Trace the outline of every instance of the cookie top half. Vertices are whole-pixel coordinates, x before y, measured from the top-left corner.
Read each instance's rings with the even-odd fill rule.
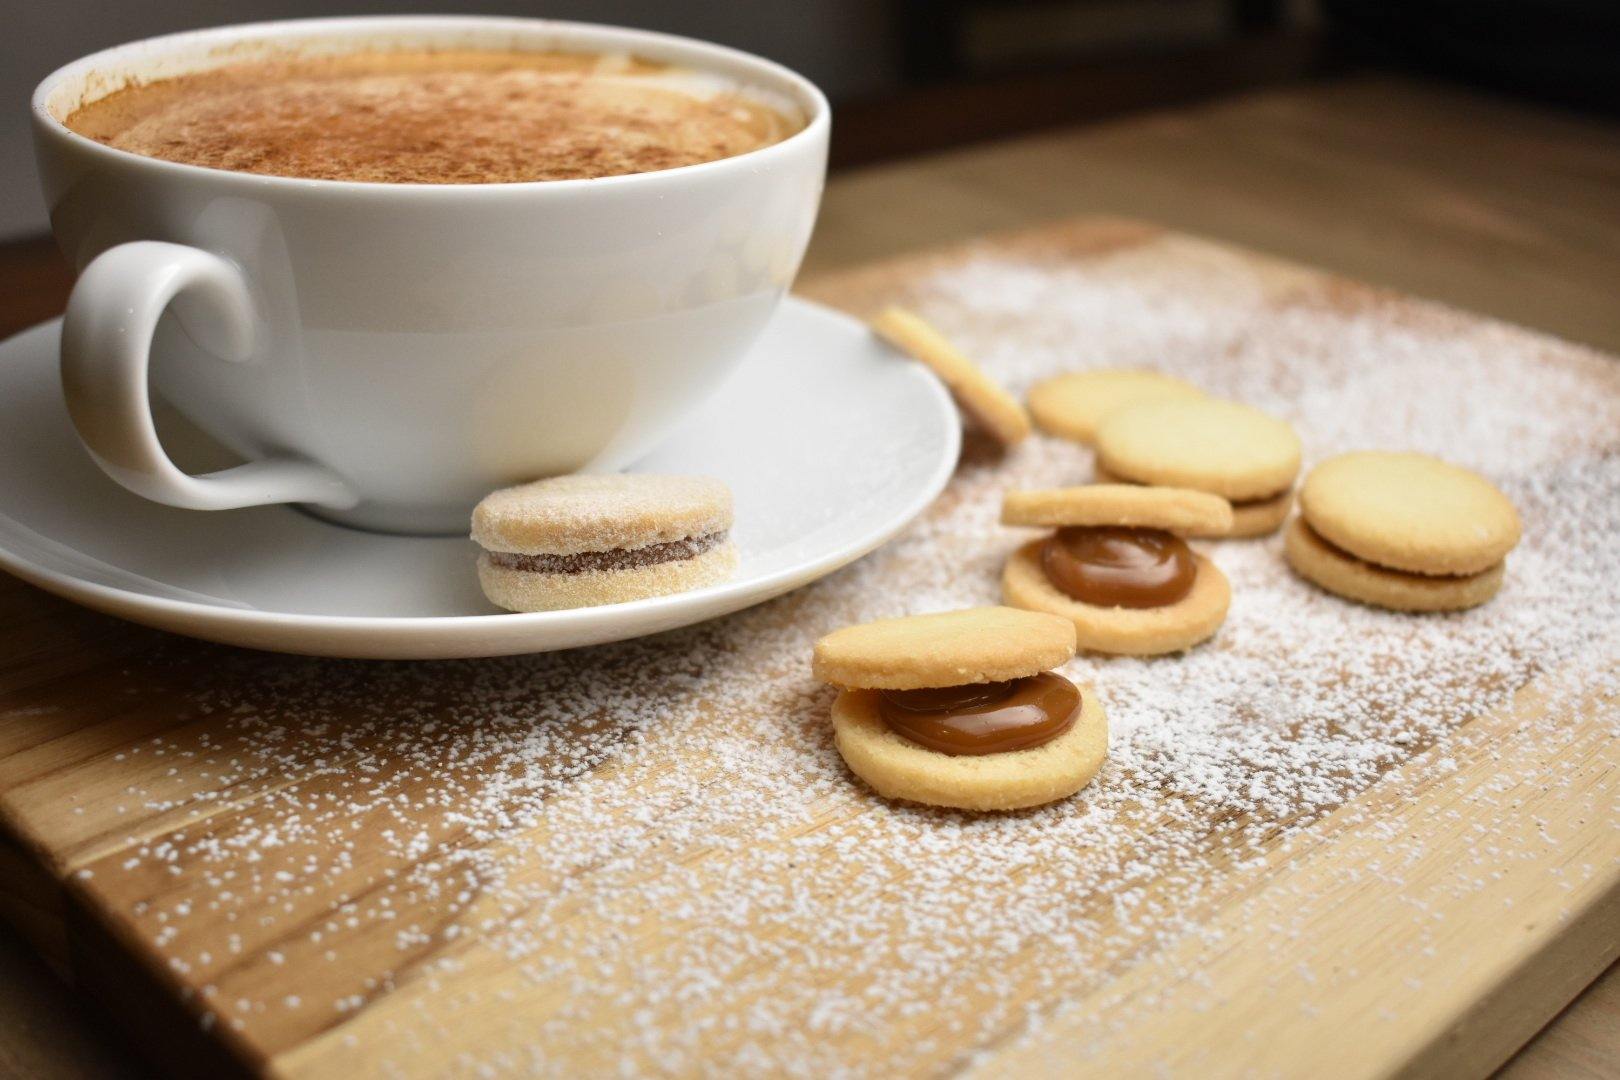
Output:
[[[1035,384],[1029,391],[1028,404],[1036,423],[1049,434],[1088,444],[1094,441],[1096,430],[1104,419],[1128,407],[1153,401],[1201,398],[1204,394],[1199,388],[1176,377],[1145,369],[1095,369],[1062,374]]]
[[[1120,484],[1097,484],[1056,489],[1008,491],[1003,497],[1002,524],[1047,527],[1088,526],[1118,526],[1158,529],[1182,536],[1213,537],[1226,535],[1234,525],[1231,504],[1220,496],[1188,489]]]
[[[1417,452],[1366,452],[1346,453],[1320,463],[1311,471],[1299,495],[1304,520],[1325,540],[1344,551],[1378,565],[1419,574],[1458,575],[1478,573],[1500,561],[1517,543],[1521,534],[1520,519],[1511,501],[1488,480],[1469,470]]]
[[[812,668],[816,678],[844,689],[901,690],[956,686],[1012,680],[1038,674],[1067,662],[1076,652],[1076,631],[1070,620],[1054,615],[995,606],[881,620],[837,630],[815,643]]]
[[[1096,444],[1098,463],[1111,475],[1136,483],[1192,488],[1237,501],[1272,497],[1291,487],[1301,464],[1301,443],[1290,424],[1249,406],[1233,402],[1207,398],[1153,402],[1130,407],[1107,418],[1098,429]]]
[[[706,477],[641,474],[606,474],[556,477],[499,490],[484,498],[473,511],[471,536],[485,551],[561,555],[646,547],[729,531],[733,518],[731,493],[722,481]]]

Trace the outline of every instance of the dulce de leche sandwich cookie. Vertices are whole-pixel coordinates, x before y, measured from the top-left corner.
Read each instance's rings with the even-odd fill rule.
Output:
[[[625,474],[563,476],[499,490],[484,498],[473,511],[471,538],[485,550],[478,560],[479,579],[486,596],[497,605],[513,611],[530,612],[610,604],[690,590],[724,581],[736,567],[737,553],[731,541],[732,503],[729,490],[717,479],[698,477]]]
[[[1328,459],[1312,470],[1300,492],[1301,515],[1292,522],[1285,538],[1285,556],[1299,574],[1330,592],[1365,603],[1405,611],[1455,611],[1485,603],[1499,590],[1504,574],[1504,557],[1518,542],[1522,529],[1514,506],[1492,483],[1470,471],[1418,453],[1356,452]]]
[[[1301,442],[1289,424],[1248,406],[1216,399],[1192,399],[1153,402],[1130,407],[1105,419],[1096,435],[1097,480],[1188,488],[1221,496],[1233,504],[1234,522],[1230,537],[1251,537],[1273,532],[1285,520],[1292,501],[1292,487],[1301,463]]]
[[[976,364],[961,353],[932,326],[915,314],[897,307],[888,307],[871,320],[871,327],[879,336],[924,364],[936,374],[951,392],[961,410],[1002,444],[1011,446],[1025,439],[1032,430],[1030,419],[1020,403]]]
[[[877,621],[836,631],[815,644],[813,669],[817,677],[842,689],[831,710],[836,745],[851,770],[883,797],[970,810],[1007,810],[1041,805],[1073,794],[1095,777],[1107,754],[1106,717],[1094,693],[1049,670],[1074,656],[1074,629],[1065,619],[997,606]]]
[[[1056,526],[1050,536],[1024,545],[1011,556],[1003,572],[1003,600],[1016,607],[1059,615],[1073,622],[1079,648],[1110,654],[1154,655],[1185,650],[1211,637],[1223,622],[1230,604],[1230,586],[1224,574],[1212,562],[1188,548],[1182,536],[1222,536],[1234,518],[1228,502],[1217,496],[1189,490],[1118,485],[1098,485],[1055,490],[1009,492],[1004,499],[1002,521],[1009,525]]]
[[[1093,443],[1097,427],[1109,416],[1131,406],[1157,400],[1199,398],[1204,394],[1195,386],[1175,377],[1144,369],[1097,369],[1062,374],[1036,384],[1029,390],[1028,405],[1036,424],[1050,434],[1089,445]]]

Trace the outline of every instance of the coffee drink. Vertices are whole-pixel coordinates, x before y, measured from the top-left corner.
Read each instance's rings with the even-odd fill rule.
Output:
[[[158,159],[231,171],[311,179],[420,184],[484,184],[588,178],[657,171],[734,156],[779,142],[803,126],[797,119],[715,76],[618,54],[461,50],[352,53],[245,62],[126,87],[71,111],[64,122],[71,130],[115,148]]]

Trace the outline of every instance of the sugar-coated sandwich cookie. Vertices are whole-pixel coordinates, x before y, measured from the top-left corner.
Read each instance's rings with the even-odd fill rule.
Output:
[[[852,771],[883,797],[978,811],[1024,809],[1068,797],[1091,781],[1107,756],[1107,717],[1093,691],[1049,670],[1073,657],[1075,632],[1067,620],[1034,612],[989,607],[877,621],[836,631],[815,644],[813,667],[816,676],[841,688],[831,712],[837,748]]]
[[[1109,416],[1099,427],[1096,438],[1098,480],[1180,487],[1223,496],[1233,504],[1234,524],[1230,537],[1256,536],[1274,531],[1286,518],[1292,499],[1292,488],[1301,464],[1301,442],[1289,424],[1238,402],[1208,399],[1157,401],[1134,406]]]
[[[882,338],[930,368],[949,389],[961,409],[1002,444],[1013,445],[1028,437],[1032,429],[1031,422],[1022,405],[997,382],[957,349],[933,327],[914,313],[895,307],[888,307],[871,320],[871,328]]]
[[[1369,604],[1405,611],[1455,611],[1484,603],[1497,593],[1504,576],[1505,558],[1521,537],[1519,514],[1505,495],[1487,480],[1471,471],[1423,454],[1391,452],[1356,452],[1334,457],[1314,467],[1300,491],[1301,512],[1285,536],[1285,556],[1297,572],[1330,592]]]
[[[1204,393],[1197,387],[1176,377],[1145,369],[1096,369],[1067,373],[1047,379],[1032,386],[1028,396],[1029,409],[1037,425],[1050,434],[1089,445],[1094,441],[1096,430],[1105,418],[1128,407],[1158,400],[1200,398]]]
[[[1109,654],[1154,655],[1184,650],[1210,638],[1224,621],[1230,602],[1230,583],[1217,566],[1185,545],[1184,536],[1219,536],[1233,521],[1231,506],[1218,496],[1181,489],[1115,485],[1098,485],[1043,491],[1014,491],[1004,497],[1002,520],[1006,524],[1056,527],[1056,531],[1015,551],[1003,569],[1003,601],[1016,607],[1059,615],[1074,624],[1078,648]]]
[[[500,490],[484,498],[473,511],[471,538],[484,550],[478,561],[479,582],[490,601],[511,611],[531,612],[611,604],[695,589],[725,580],[735,569],[738,554],[730,539],[733,515],[730,489],[713,478],[638,474],[560,476]]]

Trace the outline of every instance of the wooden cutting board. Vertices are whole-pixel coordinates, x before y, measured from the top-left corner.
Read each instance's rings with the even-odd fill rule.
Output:
[[[1004,456],[971,439],[953,485],[916,525],[883,550],[817,585],[732,618],[634,643],[531,658],[424,664],[337,662],[241,652],[170,637],[76,609],[10,579],[0,582],[0,904],[78,990],[101,1003],[157,1060],[180,1069],[314,1076],[612,1072],[1073,1075],[1078,1067],[1187,1075],[1481,1075],[1501,1061],[1620,953],[1620,636],[1600,545],[1587,534],[1614,522],[1620,451],[1620,377],[1607,357],[1523,331],[1135,223],[1088,219],[821,279],[803,292],[861,314],[890,300],[921,308],[1018,390],[1054,370],[1111,363],[1161,365],[1294,419],[1313,459],[1347,444],[1423,446],[1488,470],[1521,499],[1528,535],[1494,604],[1462,618],[1410,618],[1344,605],[1288,577],[1274,540],[1210,549],[1235,580],[1234,610],[1218,641],[1181,659],[1076,661],[1113,717],[1112,764],[1080,797],[1049,810],[984,819],[881,804],[842,771],[825,726],[830,693],[808,677],[808,643],[857,618],[994,601],[999,561],[1023,538],[994,524],[1000,489],[1085,480],[1089,454],[1045,439]]]

